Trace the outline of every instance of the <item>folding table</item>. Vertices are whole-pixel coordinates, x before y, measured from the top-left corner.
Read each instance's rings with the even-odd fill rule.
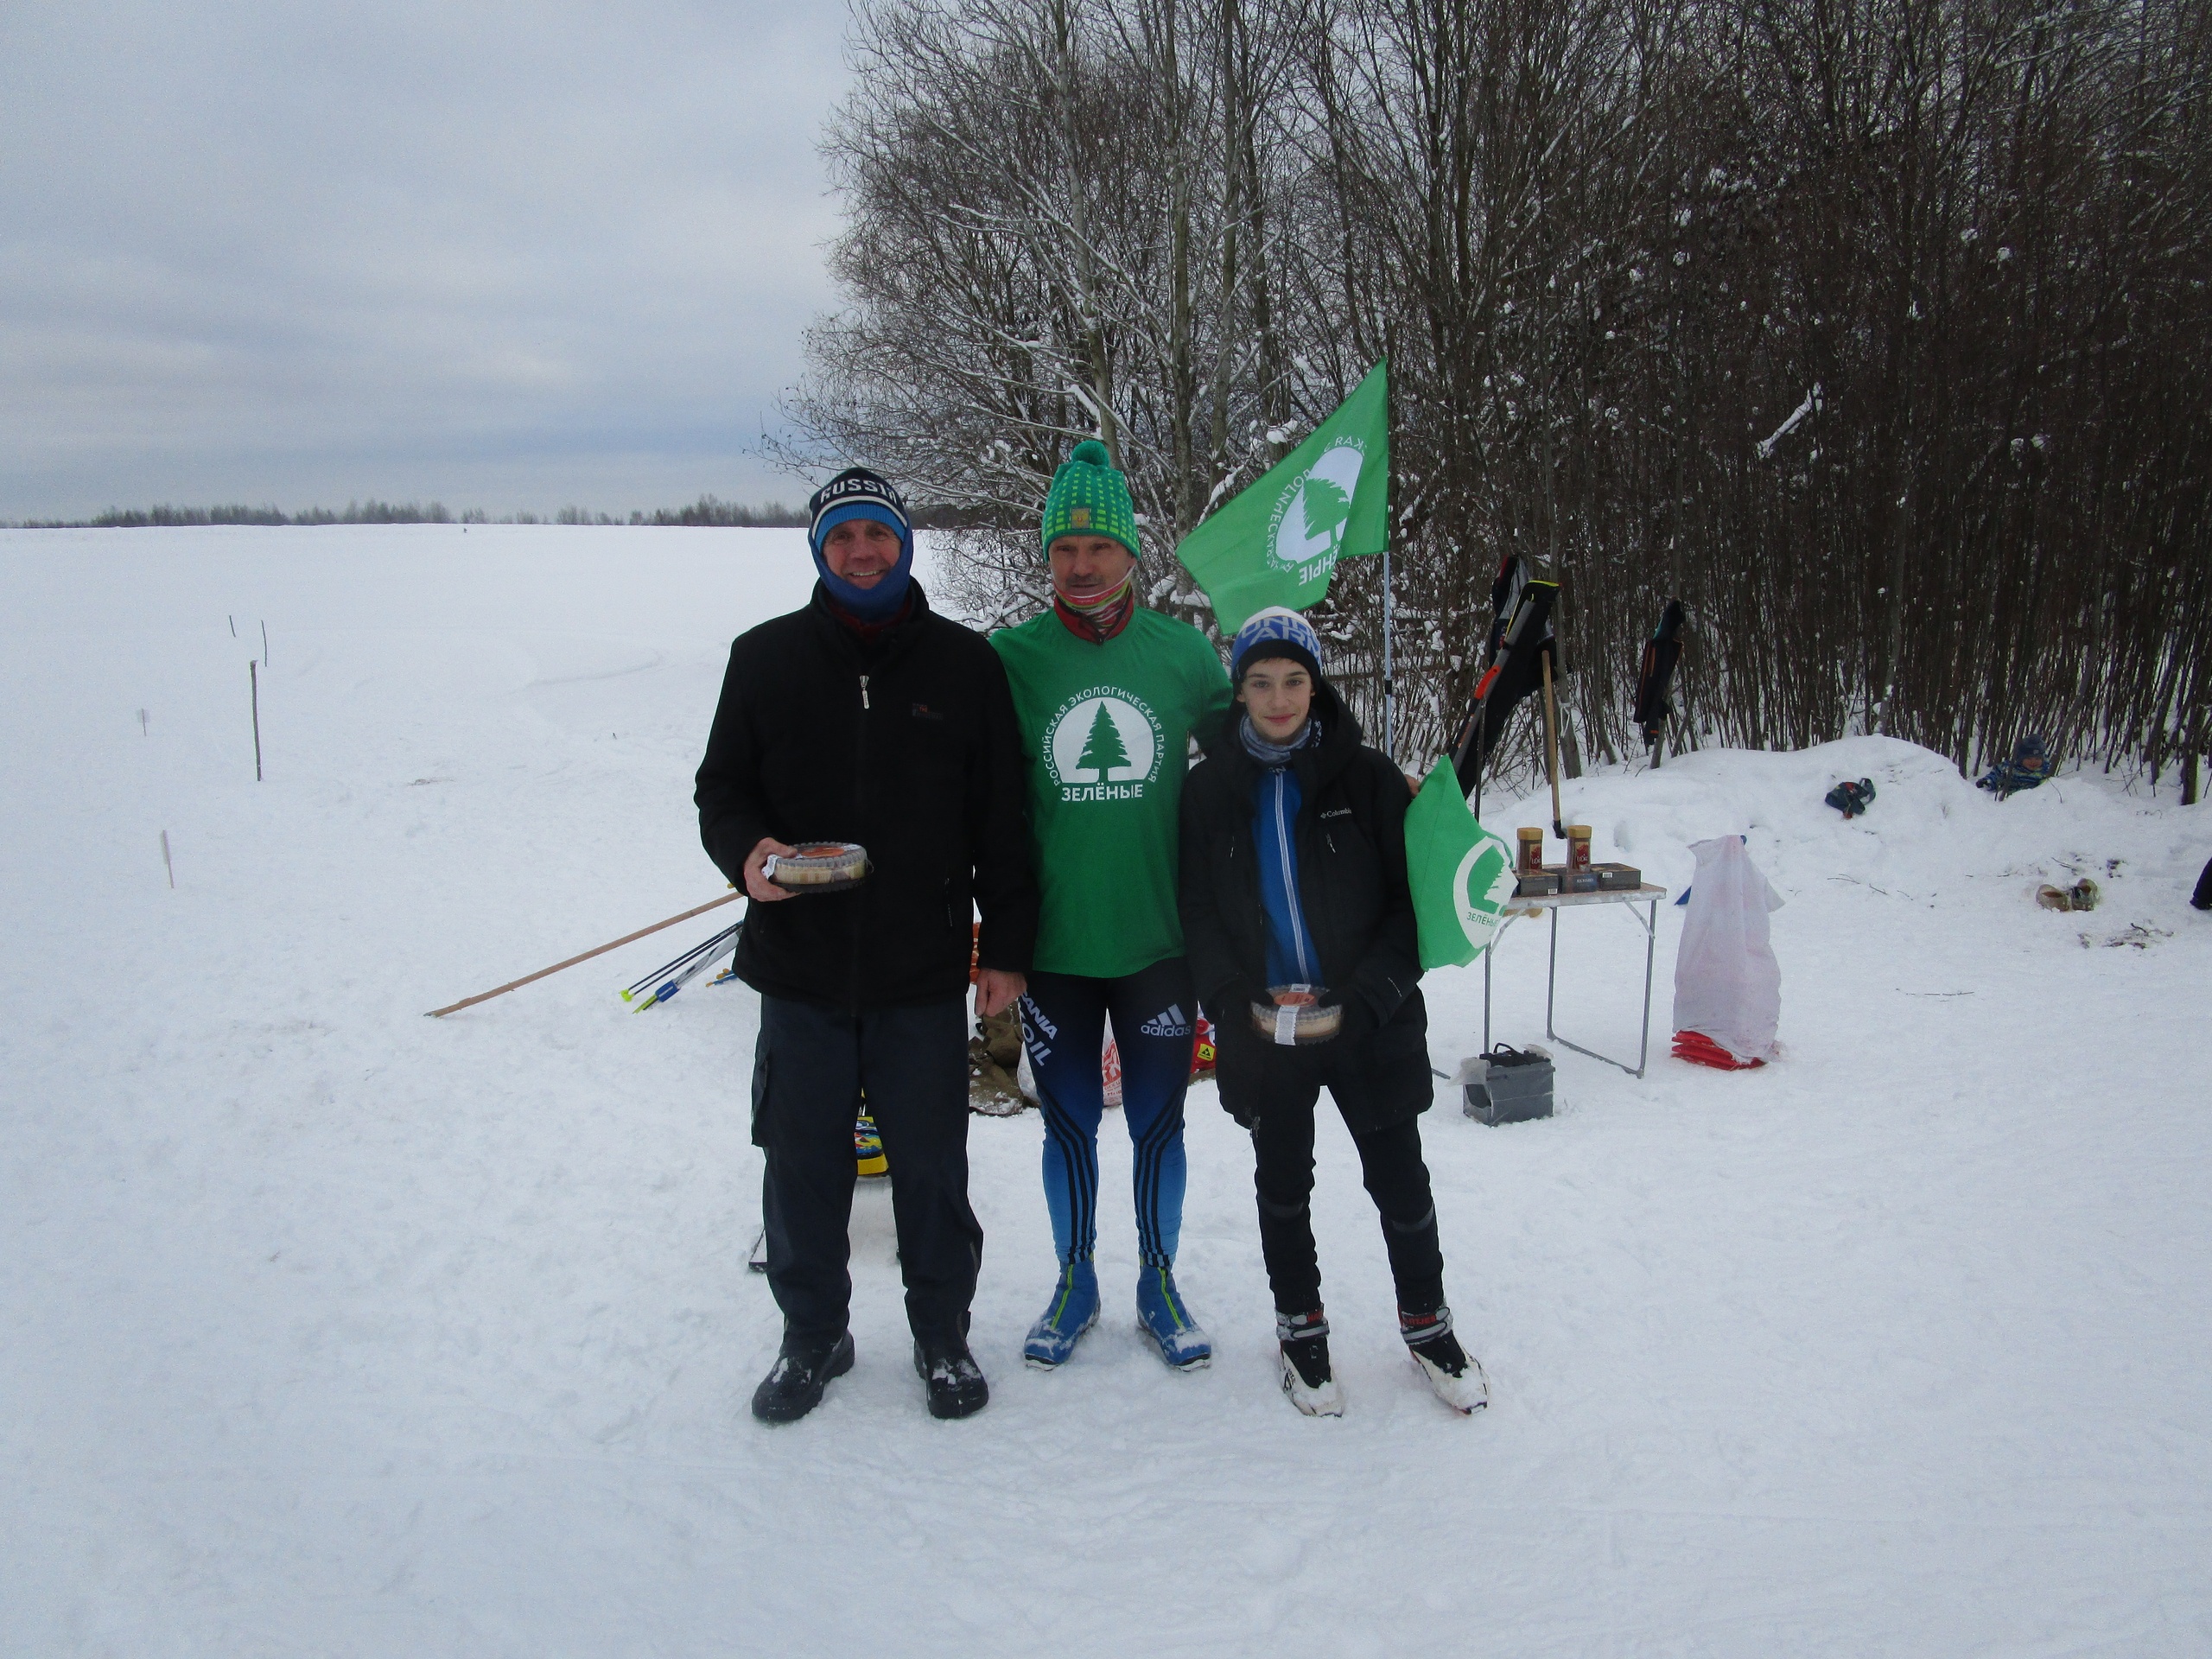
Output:
[[[1647,883],[1636,888],[1520,897],[1508,900],[1508,911],[1541,909],[1551,912],[1546,1019],[1546,1038],[1586,1056],[1615,1066],[1640,1079],[1644,1074],[1648,1059],[1650,1003],[1656,943],[1656,911],[1669,889]],[[1633,1067],[1563,1038],[1554,1029],[1559,912],[1562,910],[1592,906],[1646,905],[1646,913],[1639,918],[1630,908],[1629,918],[1647,933],[1647,944],[1641,1045],[1637,1064]],[[1491,949],[1484,951],[1484,1052],[1491,1048],[1491,959],[1495,950],[1495,938]]]

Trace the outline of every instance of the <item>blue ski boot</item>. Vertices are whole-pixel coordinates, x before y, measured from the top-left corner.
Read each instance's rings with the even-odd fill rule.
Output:
[[[1100,1303],[1094,1263],[1086,1257],[1064,1263],[1051,1303],[1029,1332],[1024,1344],[1024,1357],[1030,1366],[1042,1370],[1053,1370],[1070,1358],[1080,1338],[1095,1325],[1099,1315]]]
[[[1173,1369],[1188,1371],[1208,1366],[1211,1355],[1211,1341],[1192,1317],[1176,1286],[1170,1266],[1148,1262],[1141,1268],[1137,1290],[1138,1329],[1154,1344],[1164,1361]]]

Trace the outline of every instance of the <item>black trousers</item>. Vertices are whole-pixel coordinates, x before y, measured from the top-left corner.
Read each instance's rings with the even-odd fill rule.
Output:
[[[1320,1278],[1309,1211],[1314,1169],[1315,1112],[1320,1087],[1332,1068],[1329,1060],[1284,1055],[1268,1066],[1268,1090],[1253,1132],[1255,1157],[1255,1184],[1262,1250],[1276,1309],[1289,1315],[1320,1307]],[[1401,1310],[1408,1313],[1431,1313],[1444,1304],[1442,1258],[1430,1179],[1422,1155],[1417,1116],[1386,1127],[1353,1132],[1365,1187],[1376,1205]],[[1221,1065],[1234,1065],[1231,1051],[1223,1049]]]
[[[754,1067],[753,1140],[766,1151],[763,1205],[770,1284],[791,1337],[830,1341],[847,1329],[850,1299],[849,1226],[856,1173],[854,1127],[864,1096],[887,1158],[909,1323],[916,1336],[963,1333],[976,1282],[983,1234],[968,1199],[967,1011],[965,997],[853,1012],[764,995]]]

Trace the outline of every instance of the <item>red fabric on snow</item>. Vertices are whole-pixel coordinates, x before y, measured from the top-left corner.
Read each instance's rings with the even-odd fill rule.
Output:
[[[1691,1029],[1675,1033],[1672,1052],[1674,1057],[1715,1069],[1731,1071],[1763,1066],[1766,1062],[1761,1058],[1740,1059],[1726,1049],[1701,1033]]]

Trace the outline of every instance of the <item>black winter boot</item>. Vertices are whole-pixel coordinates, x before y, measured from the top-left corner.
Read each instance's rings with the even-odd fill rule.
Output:
[[[941,1419],[962,1419],[980,1410],[988,1402],[988,1386],[963,1337],[952,1334],[916,1338],[913,1350],[916,1372],[925,1381],[928,1409],[932,1416]]]
[[[852,1370],[855,1352],[849,1333],[842,1333],[831,1342],[785,1337],[776,1362],[753,1395],[752,1411],[756,1419],[767,1423],[785,1423],[804,1417],[821,1402],[827,1382]]]
[[[1277,1313],[1280,1383],[1285,1396],[1296,1409],[1308,1416],[1342,1416],[1344,1405],[1342,1392],[1332,1374],[1327,1341],[1328,1327],[1323,1309],[1318,1308],[1296,1315]]]

